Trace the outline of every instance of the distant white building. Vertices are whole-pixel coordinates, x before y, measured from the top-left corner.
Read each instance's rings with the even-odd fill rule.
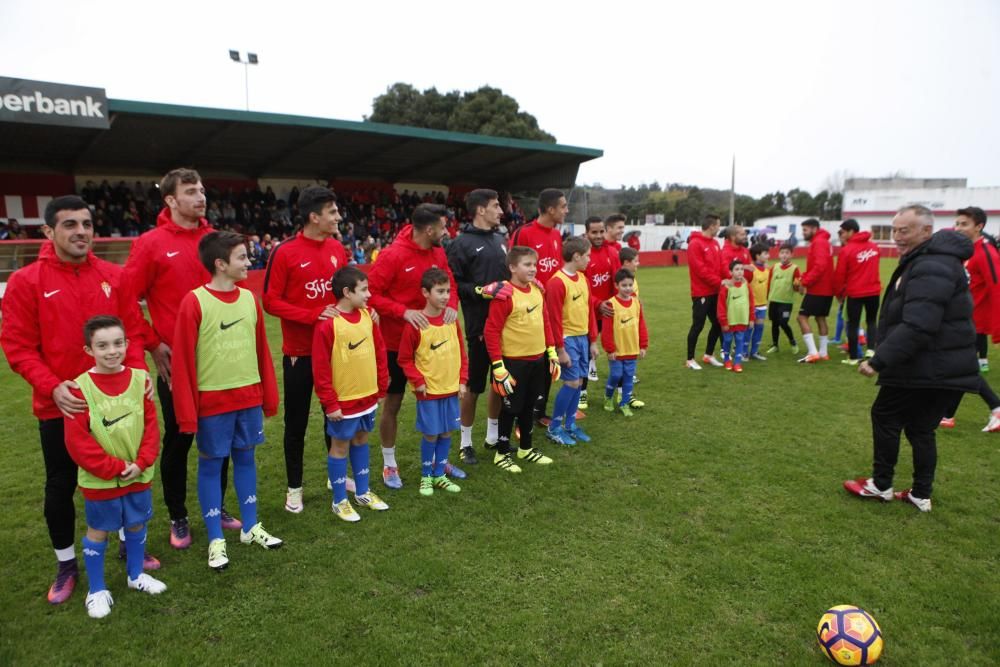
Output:
[[[874,242],[886,244],[891,243],[891,221],[898,209],[909,204],[919,204],[930,208],[936,216],[935,230],[953,227],[956,210],[969,206],[981,207],[988,216],[986,232],[996,235],[1000,232],[1000,187],[968,187],[966,178],[941,179],[891,178],[877,179],[855,178],[846,180],[843,198],[843,219],[852,218],[857,220],[861,229],[871,231]]]

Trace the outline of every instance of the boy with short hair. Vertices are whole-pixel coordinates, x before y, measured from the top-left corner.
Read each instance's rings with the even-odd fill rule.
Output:
[[[154,476],[154,466],[159,450],[159,431],[155,405],[145,394],[148,372],[123,366],[128,342],[121,319],[108,315],[99,315],[88,320],[84,327],[84,351],[94,359],[94,367],[76,378],[79,389],[71,390],[74,396],[87,402],[84,411],[64,418],[67,451],[79,467],[77,478],[85,504],[87,531],[82,543],[90,590],[86,600],[87,613],[94,618],[102,618],[110,613],[113,600],[104,580],[104,561],[108,533],[125,528],[126,565],[129,588],[155,595],[167,590],[165,584],[142,571],[147,525],[152,516],[152,496],[150,487]]]
[[[770,271],[767,265],[769,258],[768,246],[759,242],[750,248],[753,270],[751,275],[747,276],[754,301],[753,324],[750,334],[744,342],[745,358],[760,361],[766,361],[766,357],[760,354],[760,345],[763,337],[768,307],[768,295],[770,276]]]
[[[638,299],[633,297],[634,283],[634,276],[628,269],[618,269],[614,278],[617,293],[610,301],[612,308],[612,315],[603,315],[604,321],[601,329],[601,339],[609,360],[609,375],[605,389],[605,411],[613,412],[615,408],[613,396],[616,388],[621,384],[621,396],[618,408],[625,417],[632,417],[632,393],[637,359],[645,357],[648,346],[648,335],[642,307]]]
[[[724,282],[720,288],[717,310],[717,314],[722,332],[724,367],[737,373],[743,372],[742,365],[745,337],[750,324],[754,306],[753,293],[744,279],[744,263],[739,259],[733,259],[730,263],[731,280]]]
[[[563,386],[556,395],[550,424],[546,432],[547,438],[559,444],[573,447],[577,441],[590,442],[590,437],[576,424],[576,411],[579,404],[583,380],[587,377],[589,360],[597,356],[597,331],[595,311],[590,305],[590,292],[585,272],[590,262],[591,242],[582,237],[572,237],[564,241],[562,251],[564,266],[551,277],[545,294],[545,304],[560,365]]]
[[[401,336],[398,361],[414,391],[417,402],[416,428],[422,434],[421,447],[422,474],[419,492],[424,496],[431,496],[436,488],[455,494],[462,489],[445,475],[453,432],[460,423],[460,402],[467,391],[468,373],[468,359],[463,343],[461,328],[458,322],[445,323],[444,314],[450,300],[451,288],[448,274],[440,268],[430,268],[421,276],[421,289],[427,302],[423,312],[429,324],[423,329],[405,327]]]
[[[637,271],[640,265],[639,254],[637,250],[628,246],[624,246],[619,251],[619,256],[620,268],[630,271],[633,275],[633,289],[632,296],[638,298],[639,296],[639,288],[637,276]]]
[[[507,257],[513,291],[508,299],[492,301],[484,332],[484,341],[491,359],[492,387],[504,399],[499,424],[499,437],[493,464],[511,473],[520,473],[521,469],[512,458],[510,439],[516,419],[520,430],[520,440],[516,458],[541,465],[551,464],[553,460],[532,446],[533,406],[536,399],[545,389],[547,372],[553,381],[558,380],[561,372],[542,291],[535,282],[538,256],[534,249],[523,246],[513,246]]]
[[[232,459],[234,484],[239,501],[242,526],[239,542],[271,549],[280,548],[284,542],[266,531],[257,516],[257,476],[254,448],[264,442],[264,419],[277,413],[278,392],[260,303],[251,291],[237,286],[237,282],[246,279],[250,262],[244,236],[231,232],[213,232],[200,239],[198,250],[201,263],[212,275],[210,282],[188,293],[182,300],[178,310],[173,349],[173,397],[180,433],[195,433],[198,450],[198,494],[209,540],[208,565],[215,570],[225,569],[229,562],[221,521],[221,490],[218,482],[225,456]]]
[[[368,443],[369,434],[374,427],[378,401],[385,395],[389,385],[389,374],[385,347],[379,327],[374,325],[367,305],[370,295],[366,273],[350,265],[339,270],[331,278],[331,286],[337,299],[338,316],[322,321],[314,331],[312,360],[315,390],[326,417],[326,433],[332,438],[327,460],[328,473],[333,495],[332,510],[337,517],[350,523],[362,520],[347,498],[347,466],[349,457],[355,483],[355,502],[379,512],[390,507],[369,489],[370,455]]]
[[[769,354],[778,352],[779,336],[779,328],[785,333],[790,344],[792,353],[797,355],[799,351],[789,322],[795,293],[800,288],[801,280],[801,270],[791,262],[793,250],[792,246],[784,243],[779,250],[779,263],[772,265],[769,272],[768,302],[769,300],[768,316],[771,321],[772,345],[766,352]]]

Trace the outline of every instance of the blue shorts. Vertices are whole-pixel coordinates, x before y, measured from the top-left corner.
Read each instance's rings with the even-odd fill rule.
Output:
[[[754,316],[756,320],[765,320],[767,315],[768,307],[766,306],[756,306]]]
[[[326,418],[326,434],[334,439],[344,441],[351,441],[358,432],[370,432],[374,429],[376,409],[358,417],[346,418],[336,422]]]
[[[232,449],[248,449],[264,442],[263,412],[260,405],[198,419],[198,431],[196,435],[197,446],[200,453],[210,458],[229,457]]]
[[[105,500],[84,500],[87,527],[92,529],[110,532],[114,532],[120,529],[145,524],[152,518],[152,498],[151,487],[142,491],[132,492],[119,497]]]
[[[589,337],[586,335],[572,336],[564,337],[564,347],[571,360],[570,366],[561,366],[561,379],[564,381],[572,381],[587,378],[590,358],[590,348]]]
[[[416,420],[416,429],[421,433],[427,435],[438,435],[450,433],[460,426],[460,413],[458,397],[452,396],[443,398],[417,401]]]

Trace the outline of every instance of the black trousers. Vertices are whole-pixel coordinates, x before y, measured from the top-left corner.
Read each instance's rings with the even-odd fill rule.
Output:
[[[976,338],[976,347],[978,355],[980,359],[986,359],[988,356],[988,334],[981,334],[977,333]]]
[[[769,311],[768,316],[771,321],[772,345],[777,347],[779,343],[779,329],[785,333],[791,346],[795,346],[795,341],[793,332],[790,326],[790,321],[792,310],[792,303],[771,302],[769,305]]]
[[[876,331],[877,313],[879,305],[879,295],[855,298],[847,298],[846,304],[848,351],[851,359],[857,358],[858,334],[862,309],[865,314],[865,326],[867,349],[874,350],[876,343],[875,339]]]
[[[912,494],[919,498],[931,498],[932,489],[937,459],[935,431],[948,406],[961,396],[961,391],[940,389],[922,389],[882,386],[871,408],[871,416],[873,436],[873,479],[876,486],[883,490],[892,487],[894,470],[898,459],[901,432],[905,434],[911,445],[913,460],[913,475]]]
[[[158,376],[157,386],[163,417],[163,435],[160,462],[160,468],[164,500],[171,520],[185,519],[188,515],[186,501],[188,462],[188,455],[194,440],[194,435],[181,433],[178,427],[170,387]],[[222,497],[224,498],[227,488],[229,457],[223,459],[221,482]]]
[[[548,372],[548,363],[544,354],[537,359],[525,360],[504,358],[504,364],[516,383],[515,390],[511,395],[504,397],[498,423],[499,435],[497,450],[501,453],[509,453],[511,449],[510,440],[516,420],[520,430],[519,448],[524,449],[531,449],[535,398],[544,387],[546,378],[552,379]]]
[[[77,466],[68,453],[65,443],[64,420],[60,417],[55,419],[39,420],[39,431],[45,468],[44,513],[53,549],[61,549],[73,546],[75,539],[75,515],[74,496],[77,485]]]
[[[288,488],[301,488],[303,483],[303,464],[305,436],[309,419],[313,389],[313,374],[310,356],[296,357],[293,364],[292,357],[285,355],[283,359],[284,412],[284,450],[287,484]],[[324,455],[330,450],[330,438],[324,432],[325,448]]]
[[[1000,396],[997,395],[982,375],[978,376],[978,394],[988,406],[991,411],[1000,407]],[[957,412],[965,393],[959,393],[948,407],[944,416],[948,418],[953,418]]]
[[[687,359],[694,359],[696,345],[698,338],[704,327],[706,316],[711,324],[708,336],[705,353],[710,355],[714,353],[715,347],[721,334],[721,328],[718,320],[717,311],[718,295],[701,297],[692,297],[692,323],[688,333],[687,346]]]

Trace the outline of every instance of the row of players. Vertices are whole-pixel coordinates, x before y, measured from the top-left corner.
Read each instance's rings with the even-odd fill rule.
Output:
[[[137,244],[129,263],[145,254],[154,267],[144,266],[130,274],[128,264],[122,277],[90,253],[92,226],[89,210],[70,197],[55,199],[46,212],[46,232],[53,243],[43,247],[40,262],[12,278],[4,305],[3,343],[12,367],[30,380],[35,390],[35,412],[39,417],[47,469],[51,473],[55,437],[73,468],[73,489],[79,481],[87,500],[88,534],[83,547],[88,566],[103,559],[104,532],[129,527],[122,536],[131,587],[156,593],[164,586],[141,571],[158,565],[143,549],[157,429],[146,429],[137,414],[156,415],[147,403],[153,395],[146,374],[121,369],[142,366],[141,345],[129,352],[125,342],[125,330],[151,350],[158,367],[160,396],[164,411],[164,487],[166,483],[167,451],[175,435],[198,433],[199,460],[198,489],[210,542],[210,565],[223,568],[228,561],[222,531],[225,515],[221,504],[227,456],[232,457],[236,490],[242,511],[241,542],[275,548],[282,544],[257,521],[253,447],[263,435],[262,416],[277,411],[277,393],[264,333],[262,312],[251,295],[234,284],[246,276],[246,253],[242,238],[214,233],[197,236],[199,263],[214,271],[210,280],[183,295],[175,312],[173,334],[167,346],[156,316],[165,313],[163,294],[142,286],[142,272],[157,274],[166,260],[183,258],[183,251],[166,244]],[[510,430],[517,419],[521,437],[516,459],[543,464],[552,462],[531,445],[531,405],[545,379],[557,379],[565,364],[582,377],[594,338],[589,294],[568,290],[567,312],[577,313],[565,321],[563,346],[556,348],[540,289],[534,286],[538,263],[535,249],[514,247],[507,260],[511,283],[494,282],[474,291],[480,299],[492,297],[489,322],[480,341],[490,348],[492,385],[504,401],[494,463],[506,471],[520,471],[510,449]],[[354,372],[338,374],[348,385],[337,387],[336,363],[317,363],[285,354],[285,382],[289,388],[289,366],[311,370],[327,417],[327,434],[330,438],[330,474],[338,516],[355,521],[357,516],[346,500],[346,459],[352,459],[356,502],[379,510],[388,506],[367,488],[367,448],[355,440],[373,428],[376,396],[388,392],[393,365],[401,367],[402,344],[391,361],[391,347],[385,363],[374,363],[377,391],[373,405],[357,407],[357,384],[363,376]],[[609,341],[619,375],[631,377],[635,357],[645,353],[646,338],[641,310],[636,299],[632,299],[633,276],[625,270],[615,276],[618,293],[604,319],[622,324],[604,341]],[[367,291],[363,273],[351,268],[337,274],[349,282],[338,289],[337,279],[320,282],[337,299],[311,318],[310,330],[318,340],[324,331],[332,335],[327,359],[336,359],[336,328],[347,326],[353,308],[361,322],[358,295]],[[461,341],[454,313],[449,313],[453,281],[446,266],[437,273],[422,271],[433,284],[420,287],[425,306],[419,311],[409,309],[400,314],[413,327],[399,327],[400,339],[429,330],[432,315],[453,326],[455,340]],[[72,320],[97,314],[121,314],[123,324],[89,322],[88,346],[95,359],[82,366],[68,353],[69,347],[55,348],[37,333],[61,316],[65,330]],[[447,461],[441,436],[455,417],[438,413],[436,422],[423,422],[425,469],[420,491],[427,496],[436,487],[455,492],[457,486],[442,474]],[[170,172],[163,187],[168,208],[161,216],[162,230],[179,237],[195,228],[175,224],[186,202],[196,201],[191,210],[196,216],[204,207],[204,197],[199,178],[188,184],[181,173]],[[71,537],[68,547],[60,547],[52,535],[60,566],[48,599],[62,603],[72,591],[78,575]],[[428,206],[423,215],[415,213],[409,241],[427,251],[437,245],[444,222],[440,211]],[[567,241],[566,267],[560,272],[568,288],[586,290],[587,283],[575,273],[588,265],[590,244],[581,238]],[[372,327],[370,336],[345,336],[346,353],[369,349],[372,362],[378,359],[377,344],[387,326]],[[336,204],[331,192],[325,191],[309,216],[311,232],[324,220],[336,224]],[[93,576],[88,605],[92,615],[106,615],[112,601],[99,576]],[[136,305],[136,295],[145,296],[157,331],[146,330]],[[583,440],[587,436],[566,417],[553,423]],[[48,483],[46,515],[51,535],[62,517],[48,504]],[[99,369],[116,370],[111,385],[99,385]],[[53,299],[64,287],[54,287],[57,270],[71,301]],[[293,506],[295,488],[290,487],[285,508],[301,511],[301,486],[298,507]],[[588,325],[584,333],[576,334],[581,312],[587,313]],[[177,521],[172,520],[171,542],[191,535],[177,535]],[[413,267],[404,267],[398,273],[413,282]],[[51,371],[44,379],[37,373],[39,360]],[[105,411],[99,420],[89,418],[92,406]],[[546,210],[566,207],[561,192],[558,200]],[[285,317],[281,317],[286,348],[289,342]],[[622,395],[622,408],[626,415],[630,396]],[[295,407],[308,414],[308,398]],[[582,336],[588,344],[569,344],[576,336]],[[75,521],[70,497],[69,529]],[[82,370],[75,375],[64,370],[73,365]],[[123,491],[138,483],[138,495]],[[436,286],[440,289],[437,301],[430,297]],[[452,413],[460,391],[451,396]],[[83,472],[78,473],[72,460],[80,461]],[[286,412],[293,404],[286,391]],[[635,331],[619,340],[617,332]],[[118,439],[100,440],[118,431]],[[121,449],[124,437],[133,449]],[[100,293],[90,293],[85,287],[98,287]],[[493,311],[502,313],[497,327]],[[539,344],[538,359],[530,358]],[[136,391],[147,394],[138,402]],[[297,263],[304,269],[312,260]],[[495,194],[485,205],[495,204]],[[434,457],[428,457],[433,442]],[[578,389],[567,382],[570,392]],[[288,441],[286,413],[286,454]]]

